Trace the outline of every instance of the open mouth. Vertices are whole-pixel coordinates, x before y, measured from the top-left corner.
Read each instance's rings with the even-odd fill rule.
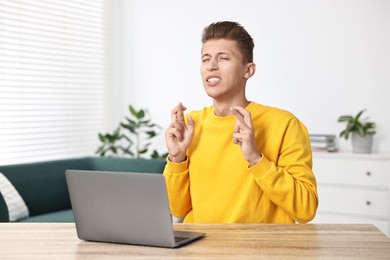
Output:
[[[221,81],[221,78],[217,77],[211,77],[206,80],[206,81],[210,83],[215,83]]]

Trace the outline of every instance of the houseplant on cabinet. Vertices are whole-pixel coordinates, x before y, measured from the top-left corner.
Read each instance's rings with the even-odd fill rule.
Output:
[[[351,135],[352,147],[354,153],[371,153],[372,149],[373,140],[373,136],[376,132],[376,126],[374,122],[368,121],[369,117],[362,118],[362,114],[367,110],[365,109],[360,111],[357,115],[353,116],[354,115],[343,115],[338,118],[338,122],[344,122],[347,124],[345,129],[340,132],[340,136],[348,140],[350,134]]]

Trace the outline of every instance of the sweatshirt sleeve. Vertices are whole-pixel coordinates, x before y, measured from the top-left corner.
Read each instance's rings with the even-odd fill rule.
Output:
[[[186,215],[192,208],[191,203],[191,198],[189,190],[189,185],[190,183],[189,178],[188,161],[188,157],[187,160],[181,163],[174,163],[167,159],[167,163],[164,170],[163,174],[165,178],[166,182],[168,196],[171,213],[176,217],[182,217]]]
[[[318,204],[318,196],[316,186],[316,181],[312,169],[312,154],[309,137],[305,126],[296,119],[292,119],[289,123],[284,134],[281,144],[279,157],[276,163],[270,160],[263,155],[260,161],[248,170],[255,176],[256,181],[261,188],[271,201],[281,208],[296,221],[302,223],[308,222],[314,218]]]

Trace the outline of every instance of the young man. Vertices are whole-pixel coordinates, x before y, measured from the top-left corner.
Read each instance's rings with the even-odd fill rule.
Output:
[[[166,142],[169,154],[166,167],[164,171],[172,215],[178,217],[185,216],[184,222],[209,223],[230,223],[234,222],[249,223],[306,223],[314,218],[318,203],[315,178],[312,169],[311,147],[306,127],[296,117],[287,111],[258,104],[245,98],[246,81],[253,76],[256,70],[253,60],[253,52],[254,44],[252,38],[242,26],[234,22],[218,22],[210,25],[204,29],[202,37],[201,66],[201,75],[205,91],[213,100],[213,105],[184,115],[185,107],[180,103],[171,111],[171,123],[165,132]]]

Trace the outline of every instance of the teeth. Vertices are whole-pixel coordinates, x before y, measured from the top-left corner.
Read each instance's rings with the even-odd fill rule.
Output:
[[[206,81],[211,82],[216,82],[221,80],[222,79],[215,77],[211,77],[213,78],[210,78]]]

